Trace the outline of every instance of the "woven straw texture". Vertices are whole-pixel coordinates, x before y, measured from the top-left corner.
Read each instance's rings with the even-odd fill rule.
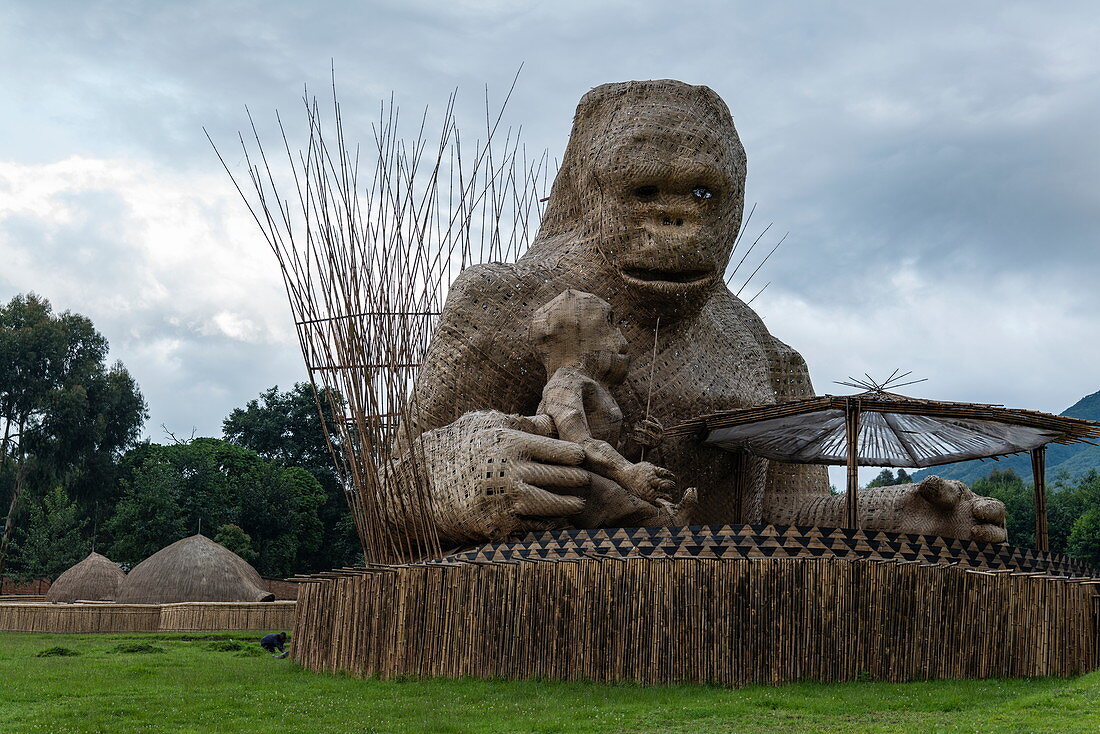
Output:
[[[87,557],[64,572],[53,583],[44,598],[49,602],[73,602],[81,600],[96,601],[115,601],[120,586],[125,578],[125,574],[117,565],[101,554],[92,552]]]
[[[236,554],[202,535],[194,535],[176,542],[159,551],[135,567],[127,576],[119,592],[117,602],[131,604],[165,604],[181,602],[250,602],[272,601],[274,597],[254,568]]]
[[[469,267],[454,283],[418,381],[416,402],[421,430],[445,427],[471,411],[490,409],[528,416],[537,410],[547,378],[542,358],[524,335],[539,308],[570,288],[595,295],[612,306],[632,361],[625,380],[609,388],[629,430],[650,415],[667,426],[714,410],[773,403],[814,394],[801,356],[770,335],[754,312],[725,288],[722,278],[741,221],[746,161],[728,109],[711,89],[666,80],[602,85],[581,99],[571,136],[539,234],[527,253],[515,263]],[[692,522],[761,521],[781,507],[791,512],[808,496],[828,492],[823,472],[817,468],[787,467],[767,479],[767,461],[699,446],[696,441],[678,437],[664,442],[645,458],[676,473],[682,486],[698,487],[699,501]],[[433,491],[456,509],[443,535],[462,538],[484,537],[479,530],[502,521],[477,517],[486,511],[479,502],[456,503],[450,496],[466,491],[437,476]],[[485,440],[465,430],[450,450],[451,457],[479,449]],[[534,530],[540,522],[523,519],[506,524]],[[642,447],[626,447],[626,458],[638,462]],[[465,467],[457,467],[452,481],[462,481]]]

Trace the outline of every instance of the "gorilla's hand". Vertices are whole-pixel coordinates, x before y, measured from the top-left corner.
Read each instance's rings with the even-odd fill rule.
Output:
[[[651,417],[647,417],[635,425],[632,437],[635,443],[644,448],[650,449],[660,444],[663,438],[664,431],[662,423],[655,418]]]
[[[935,535],[1000,543],[1006,540],[1004,504],[997,500],[977,495],[962,482],[931,476],[918,483],[858,490],[860,525],[863,529]],[[795,519],[796,524],[841,527],[845,525],[845,498],[842,494],[815,499],[800,509]]]
[[[964,482],[944,479],[934,475],[926,478],[918,484],[898,485],[900,493],[896,501],[898,528],[903,532],[915,532],[998,543],[1006,542],[1005,517],[1006,513],[1004,504],[998,500],[977,495]]]
[[[591,474],[578,466],[584,461],[584,451],[576,444],[526,432],[522,418],[493,411],[479,411],[466,414],[450,425],[424,433],[396,464],[397,481],[409,481],[414,456],[430,482],[432,515],[439,532],[445,539],[456,542],[498,540],[515,533],[565,525],[568,517],[583,511]]]

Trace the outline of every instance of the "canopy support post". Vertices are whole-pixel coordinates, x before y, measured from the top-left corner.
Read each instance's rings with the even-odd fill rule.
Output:
[[[1035,549],[1044,552],[1049,552],[1049,533],[1045,481],[1045,459],[1046,447],[1042,446],[1031,451],[1031,458],[1033,473],[1034,501],[1035,511]]]
[[[850,401],[846,401],[845,422],[847,473],[846,493],[847,527],[853,529],[858,529],[859,525],[857,500],[858,482],[858,440],[860,428],[860,412],[859,405]]]

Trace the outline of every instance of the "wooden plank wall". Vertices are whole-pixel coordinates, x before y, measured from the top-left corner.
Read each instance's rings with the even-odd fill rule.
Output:
[[[546,678],[608,682],[744,684],[805,680],[846,681],[863,678],[891,681],[924,679],[1072,675],[1097,668],[1095,583],[909,563],[814,559],[638,559],[619,559],[391,567],[302,585],[291,656],[309,669],[366,676]]]
[[[103,602],[67,604],[43,603],[0,603],[0,631],[75,633],[151,631],[291,630],[294,625],[296,603],[291,601],[259,603],[187,603],[164,605],[126,605]]]

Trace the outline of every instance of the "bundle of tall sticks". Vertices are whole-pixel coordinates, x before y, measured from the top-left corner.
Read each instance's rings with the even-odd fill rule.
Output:
[[[240,136],[248,181],[219,157],[278,259],[318,408],[326,416],[326,438],[341,477],[367,562],[401,562],[439,554],[439,543],[430,519],[430,485],[421,474],[399,488],[386,477],[398,432],[408,430],[416,407],[412,388],[452,279],[469,264],[514,259],[523,253],[539,222],[542,196],[550,177],[548,154],[529,159],[518,132],[500,125],[511,90],[494,116],[486,92],[485,137],[464,149],[455,116],[455,94],[451,95],[434,136],[428,131],[428,110],[420,118],[415,136],[408,141],[400,136],[400,112],[393,100],[382,104],[367,154],[347,145],[340,105],[333,84],[331,130],[316,97],[303,97],[309,134],[304,149],[292,151],[281,117],[277,119],[286,160],[277,166],[269,157],[252,118],[250,141]]]

